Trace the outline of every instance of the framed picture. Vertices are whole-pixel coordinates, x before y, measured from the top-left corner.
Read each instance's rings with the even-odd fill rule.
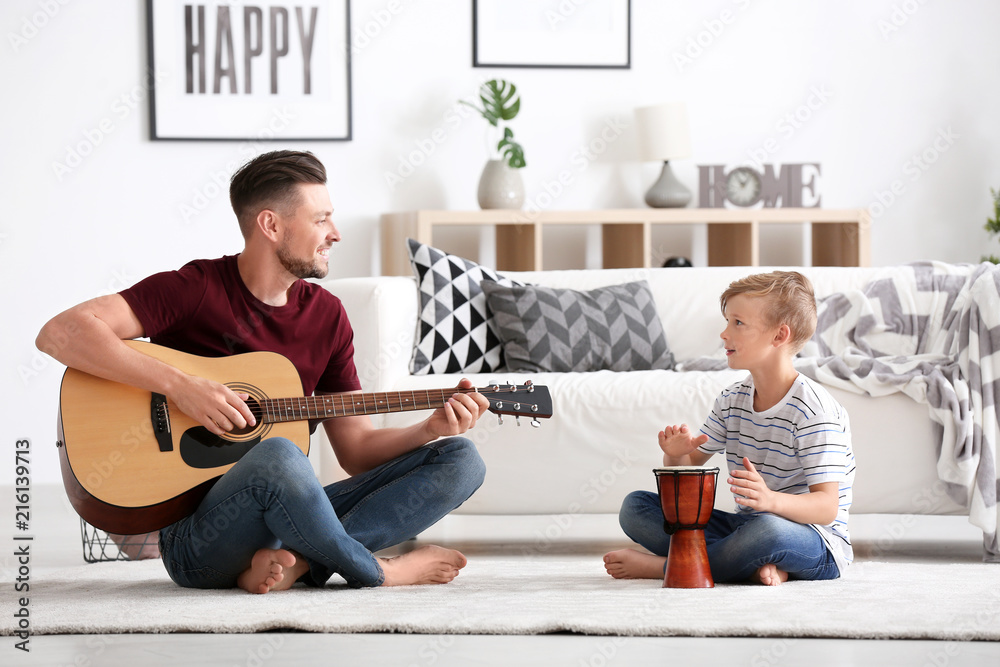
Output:
[[[212,0],[147,0],[148,46],[151,138],[155,140],[281,140],[314,140],[345,141],[352,139],[351,56],[349,0],[314,0],[308,3],[271,0],[266,4]]]
[[[473,0],[473,67],[595,68],[630,69],[630,0],[588,0],[584,2],[561,0]]]

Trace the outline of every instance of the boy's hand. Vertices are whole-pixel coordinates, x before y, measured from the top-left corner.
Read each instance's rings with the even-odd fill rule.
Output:
[[[667,426],[663,431],[658,433],[659,446],[665,455],[665,465],[676,465],[676,463],[668,462],[668,459],[678,459],[689,454],[708,441],[708,436],[702,434],[693,438],[687,424]]]
[[[731,472],[728,482],[739,504],[757,511],[768,512],[773,510],[775,492],[767,487],[762,477],[748,458],[744,457],[742,461],[744,470],[736,469]]]

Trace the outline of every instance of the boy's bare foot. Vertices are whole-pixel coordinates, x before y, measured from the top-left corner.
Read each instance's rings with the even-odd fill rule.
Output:
[[[426,584],[441,584],[450,582],[459,574],[459,570],[467,565],[467,559],[460,552],[434,545],[427,545],[395,557],[386,559],[378,558],[385,576],[383,586],[417,585]]]
[[[610,552],[603,557],[605,568],[609,575],[617,579],[635,579],[639,578],[656,579],[663,579],[666,562],[666,558],[630,549],[623,549]]]
[[[250,567],[240,574],[237,581],[239,587],[251,593],[264,594],[272,591],[285,590],[291,587],[300,576],[305,573],[308,568],[308,564],[304,559],[298,558],[294,552],[282,549],[260,549],[253,556]]]
[[[779,585],[787,581],[788,577],[787,573],[779,569],[773,564],[766,564],[758,569],[755,574],[751,576],[750,580],[764,585],[773,586]]]

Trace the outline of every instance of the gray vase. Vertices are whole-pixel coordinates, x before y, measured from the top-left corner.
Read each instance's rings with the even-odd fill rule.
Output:
[[[491,159],[486,163],[478,185],[478,203],[482,209],[520,209],[524,202],[525,195],[523,181],[518,169],[511,168],[503,159]]]

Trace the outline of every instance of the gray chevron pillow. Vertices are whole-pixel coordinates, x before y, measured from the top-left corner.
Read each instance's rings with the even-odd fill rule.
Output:
[[[506,286],[484,280],[481,286],[499,332],[507,368],[513,371],[548,372],[594,371],[605,369],[617,371],[660,369],[672,369],[674,364],[648,283],[643,281],[599,288],[585,292],[536,286]]]

